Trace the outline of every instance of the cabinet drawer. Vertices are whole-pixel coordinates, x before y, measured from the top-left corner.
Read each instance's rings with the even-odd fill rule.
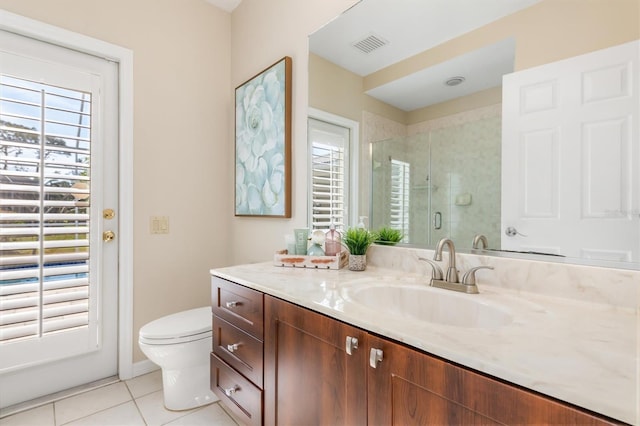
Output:
[[[263,335],[263,295],[262,293],[217,277],[212,277],[212,305],[214,314],[262,341]]]
[[[212,390],[229,409],[248,425],[262,425],[262,391],[229,366],[215,355],[211,354],[210,382]]]
[[[224,320],[214,315],[213,322],[213,333],[214,339],[213,350],[216,355],[259,387],[263,388],[263,342],[255,338]]]

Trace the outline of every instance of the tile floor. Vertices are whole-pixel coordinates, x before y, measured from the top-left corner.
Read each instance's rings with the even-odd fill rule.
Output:
[[[110,426],[158,426],[162,425],[179,426],[194,426],[207,425],[234,426],[238,424],[231,415],[227,413],[220,403],[213,403],[207,406],[187,411],[175,412],[165,409],[163,405],[161,372],[157,371],[125,381],[111,384],[0,419],[0,426],[59,426],[64,425],[77,426],[81,425]]]

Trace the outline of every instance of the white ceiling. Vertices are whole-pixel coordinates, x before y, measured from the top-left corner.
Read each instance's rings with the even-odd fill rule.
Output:
[[[215,6],[228,12],[232,12],[240,3],[243,0],[206,0],[207,2],[212,4]]]
[[[309,46],[310,51],[338,65],[359,75],[364,76],[485,25],[495,20],[537,3],[538,0],[364,0],[310,36]],[[367,92],[372,96],[399,108],[408,111],[499,85],[503,74],[513,71],[514,40],[506,40],[470,53]],[[388,44],[367,54],[354,47],[353,44],[371,35],[383,39]],[[462,85],[450,87],[442,83],[453,76],[463,76],[466,80]]]
[[[502,85],[502,75],[513,72],[515,39],[510,38],[457,57],[453,59],[422,70],[405,77],[367,91],[367,94],[405,111],[412,111],[423,107],[459,97],[469,95],[478,91]],[[446,80],[458,76],[466,78],[464,83],[456,86],[448,86],[444,84]]]

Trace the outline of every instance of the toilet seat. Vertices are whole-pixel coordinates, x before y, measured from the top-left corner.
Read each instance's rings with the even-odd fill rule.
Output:
[[[212,316],[210,307],[202,307],[173,314],[160,318],[150,322],[141,328],[139,332],[139,342],[144,344],[153,345],[166,345],[190,342],[207,338],[212,337]]]

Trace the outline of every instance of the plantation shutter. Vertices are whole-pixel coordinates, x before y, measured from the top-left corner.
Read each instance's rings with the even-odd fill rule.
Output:
[[[332,221],[338,230],[344,229],[346,222],[346,202],[348,198],[348,174],[349,130],[345,128],[313,119],[309,119],[309,130],[311,157],[311,217],[310,222],[313,229],[329,229]]]
[[[91,114],[91,94],[4,75],[0,75],[0,343],[41,337],[48,334],[87,326],[89,319],[89,209]]]
[[[410,163],[392,159],[391,164],[390,210],[390,227],[401,231],[405,237],[402,241],[408,243],[409,227],[410,180]]]

